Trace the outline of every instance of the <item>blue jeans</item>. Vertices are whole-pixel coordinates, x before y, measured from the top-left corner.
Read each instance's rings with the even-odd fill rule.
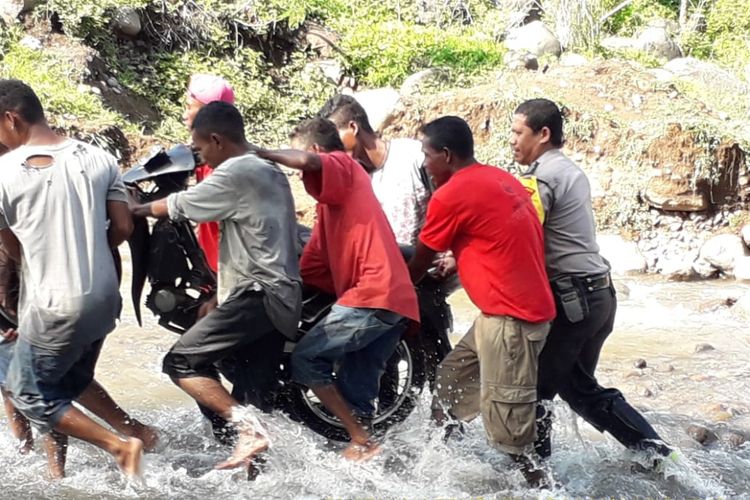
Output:
[[[405,319],[397,313],[379,309],[356,308],[334,305],[330,313],[310,330],[297,345],[292,355],[292,372],[294,381],[309,387],[334,384],[334,368],[338,388],[357,416],[371,417],[375,411],[374,402],[378,395],[380,378],[385,370],[386,364],[396,348],[407,325]]]
[[[11,400],[16,408],[42,433],[50,432],[54,428],[65,413],[71,408],[72,402],[80,396],[93,380],[95,368],[103,342],[103,338],[87,345],[71,346],[67,350],[59,352],[49,351],[32,345],[20,337],[15,343],[15,351],[12,357],[8,371],[5,389],[11,393]]]

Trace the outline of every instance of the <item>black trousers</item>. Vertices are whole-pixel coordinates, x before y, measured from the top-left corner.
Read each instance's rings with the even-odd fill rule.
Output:
[[[235,290],[220,306],[200,320],[178,340],[163,360],[163,372],[174,378],[207,377],[219,380],[219,372],[233,384],[232,395],[241,405],[250,404],[265,412],[273,410],[279,385],[281,364],[285,339],[281,333],[276,330],[266,312],[263,299],[263,293],[250,290]],[[200,411],[210,420],[215,437],[222,442],[231,444],[235,433],[233,428],[219,415],[199,404]]]
[[[557,292],[555,297],[558,314],[553,323],[539,360],[538,395],[541,402],[538,409],[536,452],[544,459],[551,454],[551,437],[552,413],[543,403],[558,395],[579,415],[601,432],[608,432],[626,447],[633,449],[652,449],[665,456],[669,451],[653,428],[638,411],[628,404],[619,390],[600,386],[595,377],[595,372],[603,345],[613,329],[617,305],[616,295],[613,286],[589,292],[580,280],[574,280],[581,298],[585,303],[583,309],[586,313],[581,321],[572,324],[566,317]]]

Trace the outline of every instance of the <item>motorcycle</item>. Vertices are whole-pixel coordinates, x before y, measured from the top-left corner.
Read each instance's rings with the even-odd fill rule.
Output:
[[[150,225],[148,220],[138,217],[134,222],[134,230],[128,241],[131,253],[132,271],[131,294],[137,322],[142,326],[141,303],[158,318],[158,324],[168,330],[182,335],[197,321],[200,307],[214,296],[216,289],[216,277],[207,264],[190,222],[159,220]],[[374,432],[381,432],[406,418],[415,407],[426,381],[434,382],[434,368],[444,355],[443,351],[450,346],[447,335],[451,327],[451,312],[438,282],[431,283],[429,277],[419,292],[422,321],[419,335],[406,337],[401,341],[388,363],[382,378],[376,414],[371,424]],[[177,146],[167,151],[159,147],[123,175],[124,182],[138,203],[148,203],[186,189],[196,164],[193,153],[187,146]],[[290,358],[295,342],[286,342],[282,364],[279,368],[279,391],[273,399],[273,406],[327,438],[344,441],[349,437],[340,422],[326,409],[309,389],[291,382]],[[298,340],[329,312],[336,297],[311,289],[304,289],[302,314],[298,329]],[[0,304],[0,329],[17,327],[17,319],[8,304]],[[309,230],[300,226],[299,244],[300,250],[309,236]],[[222,434],[221,423],[211,419],[217,438]],[[221,366],[221,371],[231,380],[232,367]],[[147,282],[150,288],[143,302],[143,292]],[[114,251],[115,264],[119,266],[119,253]],[[410,249],[404,249],[405,258],[409,257]]]

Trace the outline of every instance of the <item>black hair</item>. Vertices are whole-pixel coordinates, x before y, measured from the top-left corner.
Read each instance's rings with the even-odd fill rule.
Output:
[[[15,112],[28,124],[36,124],[44,121],[45,117],[43,108],[39,99],[31,87],[19,80],[11,79],[0,79],[0,115],[9,112]]]
[[[426,137],[429,143],[436,150],[447,149],[457,156],[462,159],[469,159],[473,157],[474,153],[474,142],[472,132],[468,124],[462,119],[456,116],[444,116],[426,124],[420,128],[420,133]]]
[[[290,139],[300,141],[306,148],[316,144],[326,152],[335,151],[343,151],[344,147],[335,124],[330,120],[320,117],[316,117],[302,122],[295,127],[289,135]]]
[[[515,110],[515,114],[525,115],[526,124],[534,133],[538,133],[542,128],[547,127],[550,131],[550,142],[553,146],[558,148],[562,146],[564,142],[563,127],[563,117],[561,111],[555,103],[550,100],[542,98],[538,98],[525,101]]]
[[[353,96],[342,94],[338,94],[327,101],[318,113],[319,117],[326,118],[335,123],[337,127],[343,127],[352,122],[356,123],[360,129],[367,133],[371,134],[375,133],[372,128],[365,110],[359,102]]]
[[[192,130],[196,131],[205,136],[216,134],[225,138],[233,143],[238,144],[244,143],[246,139],[245,134],[243,117],[235,106],[218,100],[205,105],[199,110],[194,119],[192,125]]]

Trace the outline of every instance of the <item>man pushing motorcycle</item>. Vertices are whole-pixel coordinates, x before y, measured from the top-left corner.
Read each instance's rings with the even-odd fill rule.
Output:
[[[178,340],[164,359],[163,369],[177,385],[198,402],[232,423],[239,435],[233,455],[216,468],[232,468],[250,464],[255,457],[269,447],[268,438],[259,421],[223,388],[215,364],[242,351],[256,362],[269,367],[267,374],[252,381],[257,393],[274,392],[285,339],[294,339],[299,319],[301,288],[296,250],[296,223],[293,198],[286,176],[278,167],[257,157],[245,137],[243,119],[235,106],[222,102],[213,102],[202,107],[192,122],[192,141],[199,154],[215,170],[211,176],[189,189],[152,203],[130,206],[134,215],[200,222],[219,221],[221,235],[219,258],[219,288],[217,300],[204,306],[204,316]]]

